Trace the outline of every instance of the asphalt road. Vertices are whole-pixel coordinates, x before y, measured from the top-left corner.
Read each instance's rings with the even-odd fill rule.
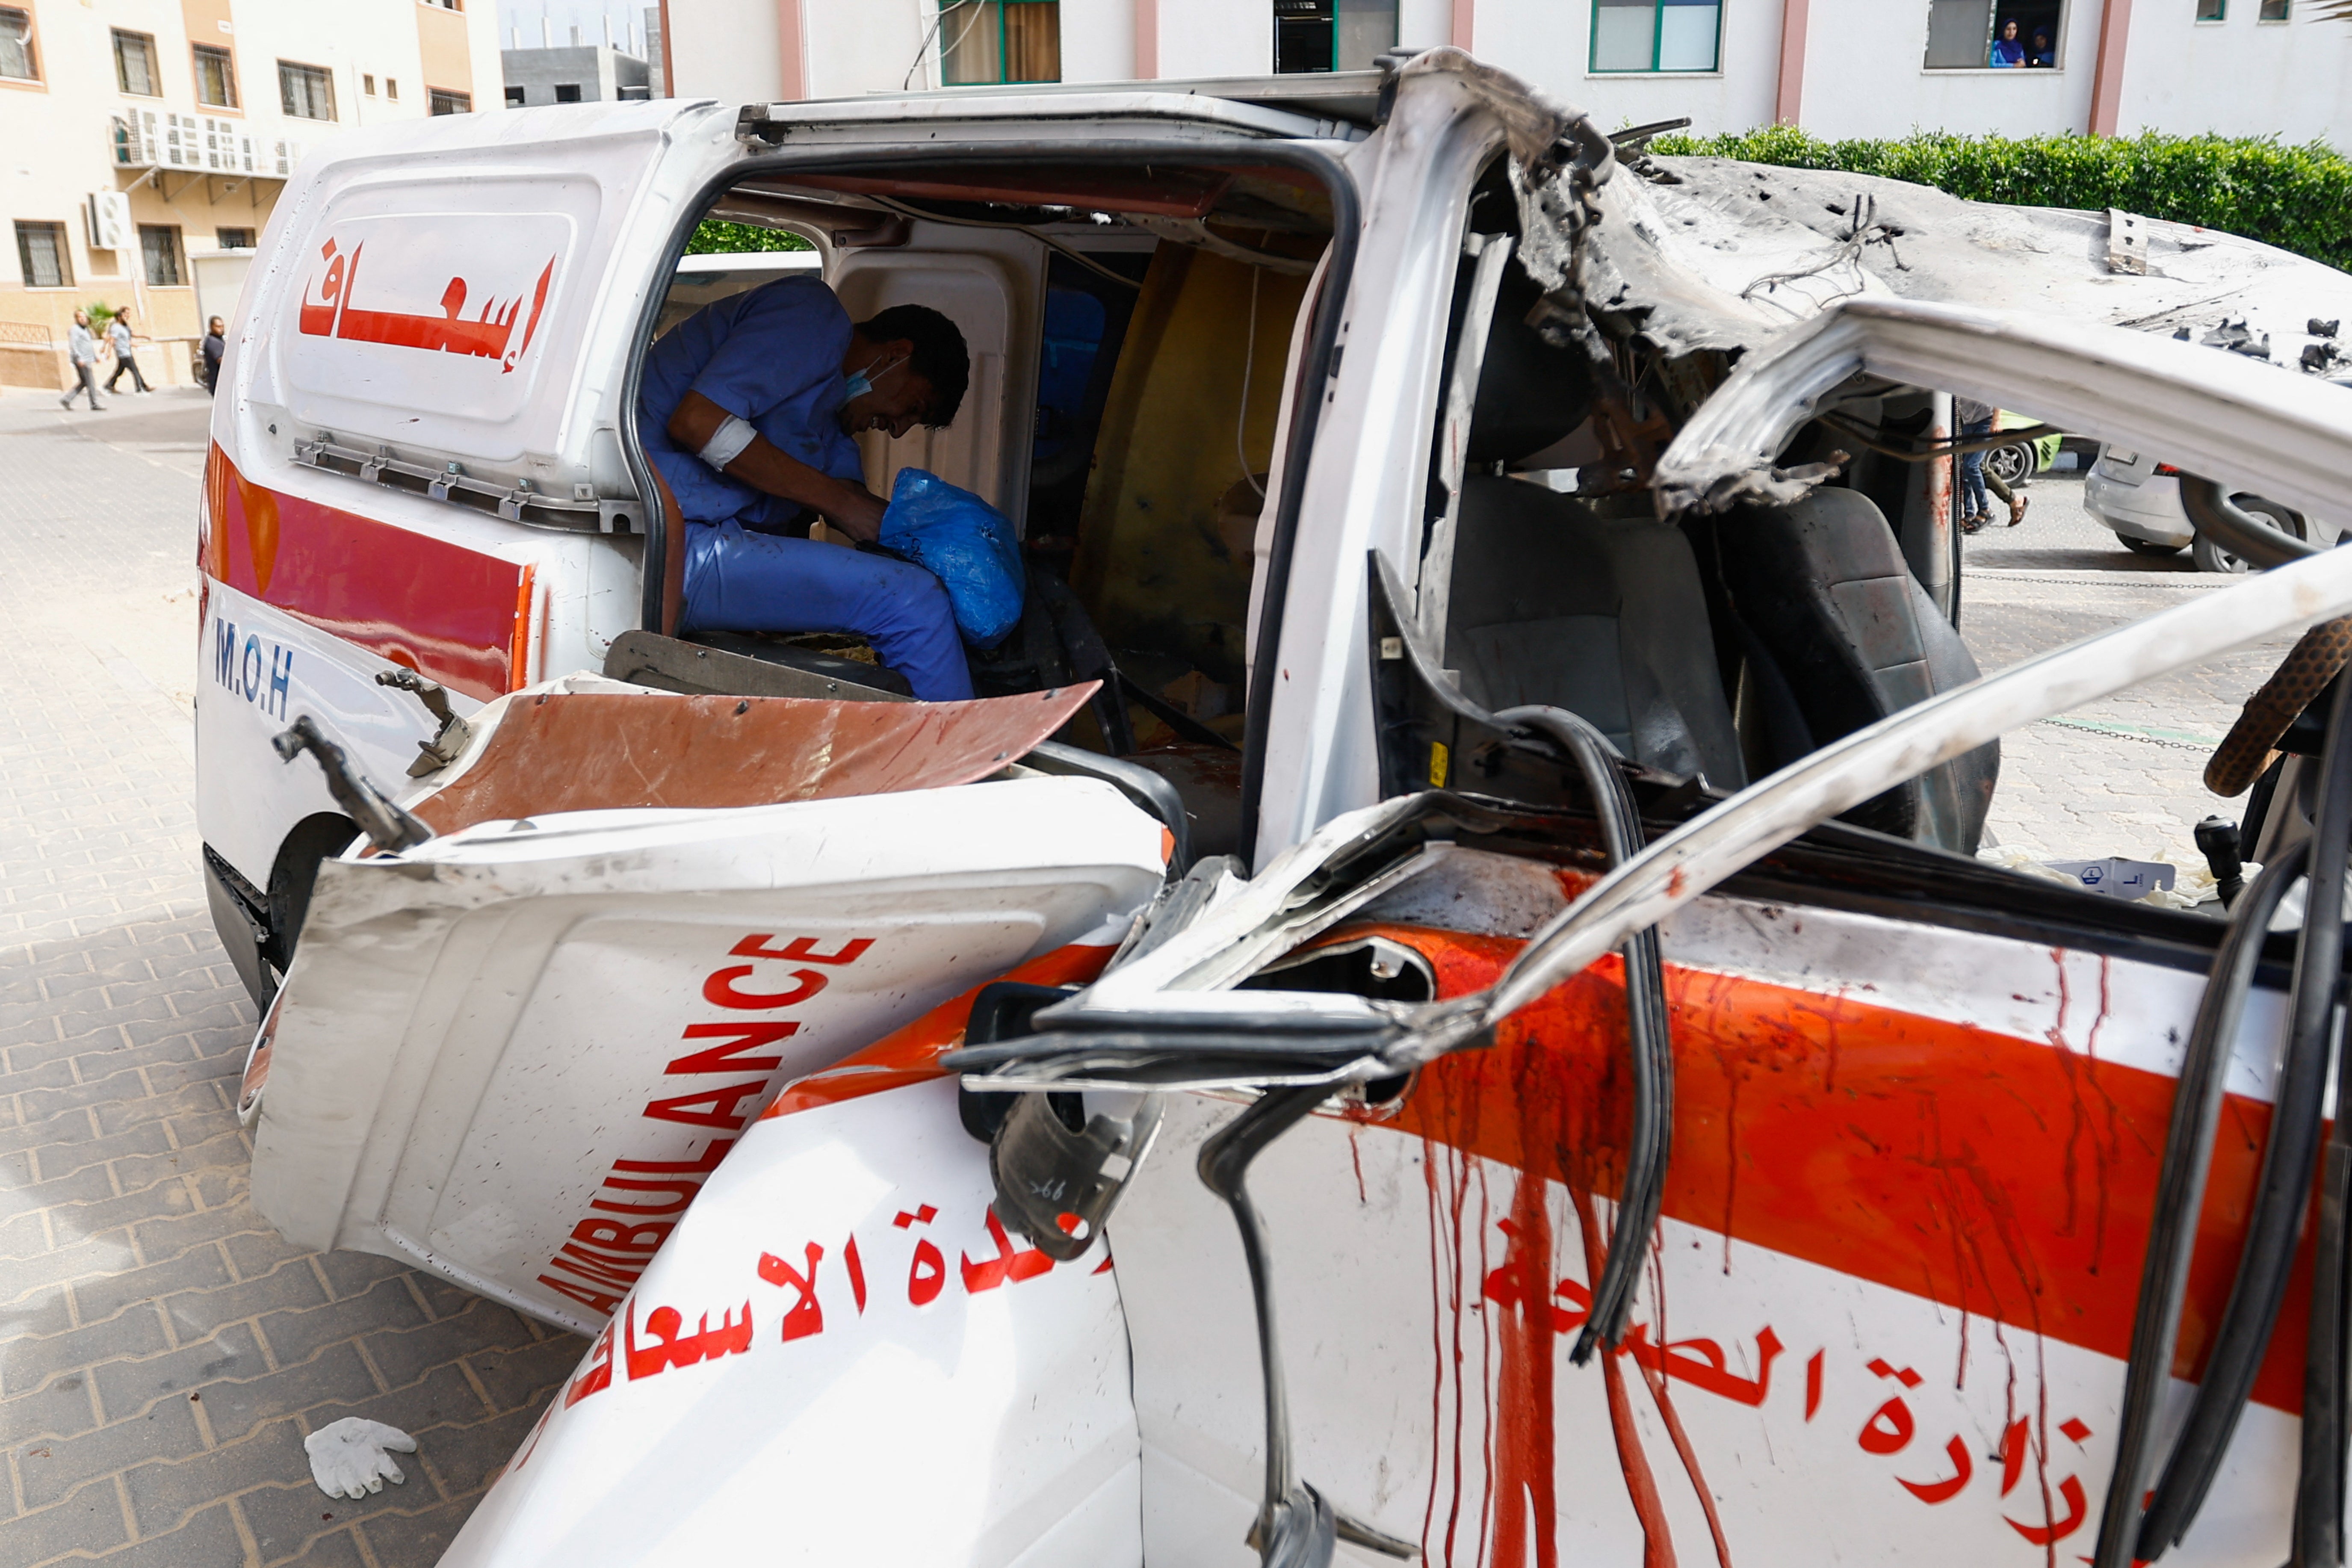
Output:
[[[29,1568],[69,1558],[188,1568],[289,1563],[423,1568],[435,1559],[582,1348],[579,1342],[379,1258],[290,1248],[246,1204],[249,1144],[229,1109],[255,1016],[212,934],[201,894],[191,790],[197,636],[193,530],[210,404],[197,392],[120,399],[104,414],[59,414],[53,396],[0,392],[0,560],[16,635],[1,643],[0,819],[0,1426],[8,1472],[0,1498],[0,1562]],[[2284,651],[2283,640],[2009,737],[1993,834],[2046,857],[2189,856],[2188,828],[2219,805],[2197,784],[2206,749]],[[1968,542],[1962,629],[1985,668],[1995,668],[2222,585],[2187,564],[2129,555],[2081,513],[2079,479],[2051,475],[2032,485],[2027,523]],[[420,1438],[407,1482],[356,1505],[323,1497],[309,1483],[300,1436],[350,1413],[392,1422]]]

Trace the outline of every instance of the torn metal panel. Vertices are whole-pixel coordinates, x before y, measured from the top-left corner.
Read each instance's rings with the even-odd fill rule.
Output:
[[[1022,757],[1066,722],[1096,689],[1091,682],[1043,692],[957,703],[922,704],[632,692],[544,690],[509,698],[493,720],[477,720],[481,735],[432,795],[414,803],[415,814],[440,834],[475,824],[575,811],[659,806],[713,809],[945,787],[982,779]]]
[[[1832,171],[1767,166],[1711,158],[1658,158],[1678,184],[1613,181],[1595,197],[1602,217],[1590,233],[1586,293],[1595,309],[1629,317],[1640,342],[1668,354],[1760,346],[1781,330],[1849,299],[1903,298],[2023,311],[2170,333],[2186,325],[2200,332],[2226,320],[2246,321],[2272,337],[2277,362],[2291,364],[2313,336],[2305,330],[2312,317],[2339,317],[2352,308],[2352,277],[2273,247],[2206,228],[2130,216],[2144,273],[2113,268],[2110,214],[1971,202],[1910,182]]]
[[[1801,495],[1820,476],[1779,472],[1771,465],[1792,434],[1856,379],[1939,387],[2025,413],[2065,428],[2168,454],[2172,461],[2316,516],[2340,516],[2352,416],[2352,388],[2326,384],[2163,337],[2025,312],[1875,299],[1853,300],[1793,331],[1747,361],[1683,428],[1658,464],[1656,488],[1662,508],[1718,510],[1746,500],[1780,504]]]

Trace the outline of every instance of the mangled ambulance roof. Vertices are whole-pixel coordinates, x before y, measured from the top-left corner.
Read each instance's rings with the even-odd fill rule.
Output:
[[[1643,315],[1643,334],[1669,353],[1750,348],[1845,298],[1898,298],[2047,314],[2232,346],[2286,367],[2301,369],[2305,349],[2329,341],[2307,329],[2352,319],[2352,276],[2268,245],[2213,230],[2128,215],[1969,202],[1922,184],[1849,173],[1760,165],[1719,159],[1663,157],[1638,161],[1596,193],[1602,219],[1591,230],[1588,298],[1595,308]],[[2352,373],[2352,359],[2327,353],[2312,368],[2337,379]]]

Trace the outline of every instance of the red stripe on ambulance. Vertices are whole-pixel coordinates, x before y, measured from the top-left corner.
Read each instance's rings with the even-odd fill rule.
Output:
[[[532,584],[530,566],[249,482],[215,443],[205,467],[206,527],[200,556],[205,576],[269,605],[321,631],[478,699],[488,700],[525,683]]]

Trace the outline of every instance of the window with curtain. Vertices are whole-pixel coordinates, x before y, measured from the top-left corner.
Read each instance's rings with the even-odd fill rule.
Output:
[[[63,224],[18,221],[15,226],[22,278],[25,286],[34,288],[69,287],[73,282]]]
[[[112,33],[112,45],[120,90],[126,94],[140,96],[161,96],[152,37],[115,29]]]
[[[20,7],[0,7],[0,78],[30,80],[39,79],[29,13]]]
[[[325,121],[336,120],[332,80],[323,68],[282,61],[278,62],[282,110],[287,116]]]
[[[2062,0],[1931,0],[1925,69],[2050,68],[2058,67],[2063,10]],[[2211,0],[2214,19],[2220,19],[2223,0]],[[2205,1],[2200,0],[2199,16],[2202,20]]]
[[[2289,19],[2291,11],[2291,0],[2261,0],[2258,14],[2258,20],[2263,22],[2283,22]]]
[[[1721,0],[1594,0],[1590,68],[1594,73],[1643,72],[1710,72],[1719,69]]]
[[[151,286],[176,287],[184,284],[184,271],[181,261],[180,231],[176,226],[141,225],[139,231],[145,281]]]
[[[197,97],[200,103],[212,107],[236,108],[238,102],[231,57],[227,49],[199,44],[193,46],[194,66]]]
[[[2221,21],[2226,18],[2227,0],[2196,0],[2195,19],[2199,21]]]
[[[940,8],[939,41],[942,84],[958,85],[1060,81],[1060,18],[1058,0],[944,0]]]

